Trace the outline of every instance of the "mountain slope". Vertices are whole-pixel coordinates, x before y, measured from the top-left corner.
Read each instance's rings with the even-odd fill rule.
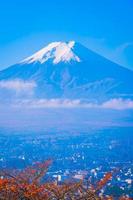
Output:
[[[35,96],[39,98],[62,98],[79,99],[79,98],[91,100],[97,100],[102,101],[109,98],[116,98],[120,97],[125,98],[132,98],[133,90],[133,86],[132,82],[133,78],[133,71],[127,69],[118,65],[95,53],[80,44],[73,41],[68,42],[55,42],[50,44],[46,47],[29,57],[19,63],[8,68],[0,72],[0,81],[18,80],[30,81],[34,81],[37,86],[35,89]]]

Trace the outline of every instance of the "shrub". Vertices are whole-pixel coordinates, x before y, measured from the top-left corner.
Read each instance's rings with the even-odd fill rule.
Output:
[[[88,188],[84,184],[84,180],[77,183],[63,183],[60,185],[54,182],[45,182],[43,181],[47,171],[52,161],[48,160],[42,163],[37,163],[31,167],[29,167],[21,171],[1,171],[0,188],[0,200],[103,200],[113,200],[113,197],[109,196],[98,196],[98,191],[102,189],[112,177],[112,173],[108,173],[104,175],[103,179],[102,179],[98,182],[94,186],[90,184]],[[120,200],[129,200],[130,198],[125,197],[121,197]]]

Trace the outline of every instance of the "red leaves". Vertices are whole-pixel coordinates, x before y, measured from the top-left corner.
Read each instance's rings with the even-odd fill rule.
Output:
[[[24,170],[20,172],[14,172],[13,170],[12,174],[5,172],[2,173],[2,175],[3,179],[0,179],[0,199],[8,200],[31,199],[41,200],[42,198],[47,200],[48,198],[48,194],[46,190],[40,185],[40,181],[46,173],[50,164],[51,164],[51,160],[49,160],[43,163],[36,163],[34,166],[27,168]]]
[[[112,173],[109,172],[105,174],[103,178],[97,183],[95,187],[90,184],[89,190],[84,184],[83,185],[84,180],[78,183],[63,183],[62,185],[58,185],[54,183],[47,183],[43,184],[42,185],[41,180],[47,172],[48,168],[51,164],[51,160],[41,163],[36,163],[34,166],[26,168],[25,170],[16,172],[16,171],[11,173],[3,172],[1,176],[0,183],[0,200],[54,200],[87,200],[113,200],[113,197],[109,196],[108,197],[102,196],[104,197],[99,197],[96,195],[98,191],[102,189],[106,185],[108,181],[112,179]],[[122,197],[118,200],[131,200],[131,198],[126,197]]]
[[[104,177],[102,177],[104,178],[100,180],[97,184],[96,190],[100,190],[102,188],[106,185],[108,181],[112,179],[112,174],[113,173],[109,172],[107,173],[106,173]]]

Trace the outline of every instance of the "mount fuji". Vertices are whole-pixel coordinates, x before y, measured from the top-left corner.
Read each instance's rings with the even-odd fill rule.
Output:
[[[133,95],[133,71],[123,67],[103,57],[92,51],[80,44],[73,41],[67,42],[54,42],[50,44],[31,56],[12,66],[4,70],[0,71],[0,95],[4,93],[4,100],[7,96],[7,93],[13,95],[11,91],[15,90],[19,91],[21,90],[32,89],[32,94],[35,98],[56,99],[81,99],[87,101],[103,102],[104,101],[111,98],[117,98],[132,99]],[[27,90],[28,95],[31,93]]]

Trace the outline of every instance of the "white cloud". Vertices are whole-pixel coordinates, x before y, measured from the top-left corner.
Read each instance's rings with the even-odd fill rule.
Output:
[[[68,108],[79,107],[81,104],[80,100],[76,100],[62,99],[37,99],[39,100],[35,99],[37,100],[24,100],[17,102],[16,106],[17,104],[17,106],[21,106],[33,108],[41,108],[45,107],[43,108],[49,107],[56,108],[61,107],[59,108],[63,107]]]
[[[14,105],[17,106],[32,108],[90,108],[107,109],[122,110],[129,109],[133,109],[133,100],[127,99],[128,100],[121,99],[123,98],[120,98],[116,99],[111,99],[107,101],[100,104],[92,103],[88,103],[82,102],[82,101],[78,99],[74,100],[66,99],[46,99],[22,100],[19,101]]]
[[[102,106],[102,108],[113,109],[121,110],[128,109],[133,109],[133,100],[127,99],[128,100],[124,100],[121,98],[117,99],[112,99],[108,101],[103,103]]]
[[[9,80],[7,81],[0,81],[0,89],[5,89],[15,91],[16,93],[25,92],[32,92],[35,87],[36,87],[36,83],[32,81],[15,80]]]

